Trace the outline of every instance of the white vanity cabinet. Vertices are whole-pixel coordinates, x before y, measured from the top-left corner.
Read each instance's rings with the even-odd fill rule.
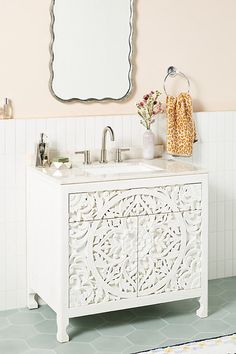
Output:
[[[208,224],[207,174],[196,169],[196,173],[177,174],[131,179],[93,181],[73,183],[48,176],[34,169],[30,169],[28,175],[28,274],[29,308],[34,308],[38,306],[34,296],[38,294],[57,314],[58,333],[57,338],[61,343],[69,340],[66,330],[70,318],[85,315],[196,297],[200,298],[200,307],[197,313],[201,318],[207,316],[207,272]]]

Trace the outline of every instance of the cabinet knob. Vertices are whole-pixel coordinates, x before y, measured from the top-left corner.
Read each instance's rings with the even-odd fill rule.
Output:
[[[119,163],[123,161],[122,158],[122,152],[130,151],[130,149],[128,148],[118,148],[116,151],[116,159],[115,161]]]
[[[91,164],[90,153],[90,151],[88,150],[84,150],[82,151],[78,151],[74,153],[77,154],[83,154],[84,156],[84,160],[83,164],[87,165],[90,164]]]

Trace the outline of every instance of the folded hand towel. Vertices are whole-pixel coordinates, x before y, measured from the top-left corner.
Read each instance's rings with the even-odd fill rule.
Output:
[[[196,140],[196,132],[193,117],[192,99],[189,93],[180,93],[177,97],[167,96],[166,101],[167,127],[167,152],[172,155],[179,156],[191,156],[192,154],[193,144]]]

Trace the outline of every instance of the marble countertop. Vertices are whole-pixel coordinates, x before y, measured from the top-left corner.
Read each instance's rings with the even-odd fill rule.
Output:
[[[73,165],[73,168],[69,169],[57,170],[54,168],[42,168],[30,167],[31,171],[35,172],[51,181],[61,185],[72,184],[78,184],[96,182],[106,181],[127,180],[136,179],[153,178],[175,176],[186,175],[207,174],[206,170],[192,164],[174,160],[166,160],[161,158],[157,158],[152,160],[141,160],[143,159],[128,160],[119,164],[113,162],[103,165],[97,163],[87,166],[81,164]],[[135,165],[135,172],[109,173],[105,173],[106,168],[117,165],[121,166],[125,164],[127,166]],[[91,169],[95,167],[102,169],[104,165],[104,174],[100,173],[98,174],[91,173]],[[139,172],[137,164],[147,167],[147,171]]]

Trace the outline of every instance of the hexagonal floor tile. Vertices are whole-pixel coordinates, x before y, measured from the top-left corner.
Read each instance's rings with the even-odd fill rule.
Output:
[[[158,317],[164,316],[168,311],[168,307],[167,309],[164,305],[166,304],[162,304],[160,305],[155,305],[140,307],[134,308],[130,310],[136,317],[147,317],[156,315]]]
[[[150,346],[145,344],[146,345],[132,345],[124,350],[122,353],[122,354],[126,354],[137,353],[149,350],[150,348]],[[103,354],[101,353],[99,352],[99,354]]]
[[[37,333],[33,326],[27,325],[11,325],[6,328],[0,331],[0,339],[27,339],[37,334]]]
[[[5,318],[9,316],[18,312],[20,311],[17,309],[12,309],[14,310],[10,310],[0,311],[0,318],[3,317]]]
[[[188,300],[174,301],[176,302],[166,303],[162,305],[165,306],[166,306],[168,310],[167,314],[171,314],[175,313],[177,314],[182,313],[182,314],[190,312],[194,313],[199,307],[199,304],[197,300],[195,299],[186,299]]]
[[[86,316],[75,318],[70,319],[70,324],[78,329],[88,328],[93,329],[98,328],[103,325],[106,321],[99,315],[89,315],[91,316]]]
[[[19,354],[26,353],[26,352],[29,348],[26,343],[22,340],[14,340],[10,339],[12,340],[0,340],[0,353],[5,354]]]
[[[35,329],[36,328],[38,332],[42,333],[51,334],[56,334],[57,330],[57,325],[55,320],[43,320],[43,321],[35,325]]]
[[[214,307],[218,307],[219,308],[223,306],[227,301],[222,297],[217,295],[213,296],[209,296],[208,300],[209,308],[210,309]]]
[[[115,353],[119,353],[119,354],[126,349],[131,346],[131,344],[126,338],[122,337],[101,336],[93,341],[92,344],[98,351],[102,351],[104,353],[110,353],[108,354]]]
[[[132,325],[132,323],[125,323],[123,320],[122,322],[106,323],[98,329],[98,331],[101,335],[106,336],[126,336],[134,331],[135,329]]]
[[[232,325],[234,325],[236,330],[236,313],[232,314],[234,313],[230,313],[228,314],[224,317],[224,321],[229,324]]]
[[[159,347],[162,348],[166,348],[166,347],[178,345],[188,342],[186,339],[182,338],[177,338],[179,339],[168,339],[161,343]]]
[[[186,340],[187,340],[194,336],[195,332],[196,334],[196,329],[191,326],[193,325],[177,324],[179,325],[170,324],[170,325],[161,330],[161,331],[167,338],[174,339],[183,338],[183,334],[185,339]]]
[[[31,348],[46,349],[50,349],[55,348],[55,347],[58,343],[55,335],[43,334],[38,334],[28,339],[27,342]]]
[[[224,290],[221,294],[220,296],[223,300],[229,302],[227,301],[232,301],[236,300],[236,290]]]
[[[204,319],[199,319],[195,324],[194,322],[193,327],[200,332],[224,332],[229,326],[229,324],[220,319],[214,320],[213,320],[209,318],[202,318]]]
[[[231,278],[227,278],[218,280],[217,284],[221,289],[234,290],[236,291],[235,277],[229,277]]]
[[[229,316],[229,311],[228,311],[223,307],[211,307],[209,310],[209,314],[208,318],[211,319],[224,319],[228,314]]]
[[[191,324],[197,321],[199,318],[194,311],[194,313],[178,313],[174,312],[176,313],[170,313],[165,316],[164,319],[168,324]]]
[[[37,311],[38,312],[40,312],[43,316],[44,318],[49,319],[55,319],[56,317],[56,313],[47,305],[42,305],[42,307],[41,305]]]
[[[150,330],[155,331],[165,327],[167,324],[164,320],[159,317],[155,316],[157,317],[150,317],[146,318],[142,317],[136,317],[130,324],[137,329]]]
[[[222,291],[224,290],[217,285],[215,284],[216,283],[212,284],[210,282],[208,290],[208,294],[211,296],[220,295],[220,293],[224,292]]]
[[[200,332],[196,334],[190,339],[194,341],[195,340],[202,340],[209,339],[217,337],[222,336],[222,332]]]
[[[1,317],[0,318],[0,330],[9,326],[10,324],[7,318]]]
[[[87,342],[89,343],[95,339],[99,337],[100,337],[100,333],[95,329],[91,330],[87,328],[82,329],[78,330],[74,327],[70,327],[72,328],[69,328],[68,333],[71,341],[76,342]]]
[[[147,345],[151,346],[151,349],[153,346],[157,346],[156,347],[165,340],[166,340],[166,336],[161,333],[160,331],[141,330],[137,330],[135,331],[126,337],[134,344],[137,345]]]
[[[134,313],[133,313],[129,310],[126,310],[122,311],[118,311],[108,312],[101,315],[104,320],[108,322],[119,322],[124,321],[124,324],[126,321],[126,323],[130,321],[135,317]]]
[[[57,353],[53,350],[41,349],[31,349],[29,352],[28,350],[26,354],[55,354]]]
[[[90,344],[86,343],[76,343],[68,342],[70,343],[66,343],[58,345],[55,349],[55,352],[58,354],[79,354],[77,353],[86,354],[91,354],[95,353],[95,350]]]
[[[9,316],[8,318],[11,324],[21,325],[32,324],[30,325],[36,324],[43,321],[44,319],[41,315],[40,313],[37,313],[33,311],[28,311],[30,312],[18,312],[14,314]]]

